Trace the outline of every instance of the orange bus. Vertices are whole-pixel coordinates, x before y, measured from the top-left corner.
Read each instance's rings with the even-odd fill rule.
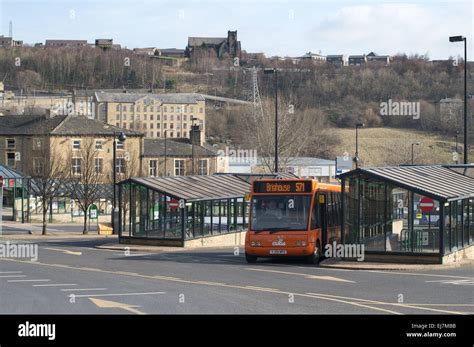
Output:
[[[267,180],[255,180],[252,185],[252,191],[250,197],[250,219],[249,226],[245,241],[245,254],[247,262],[255,263],[258,257],[304,257],[310,264],[318,264],[324,253],[324,246],[335,241],[339,243],[341,232],[340,224],[341,218],[341,185],[320,183],[314,179],[269,179]]]

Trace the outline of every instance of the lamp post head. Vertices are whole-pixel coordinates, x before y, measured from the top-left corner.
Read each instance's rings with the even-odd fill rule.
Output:
[[[122,142],[124,142],[125,141],[127,137],[124,132],[120,132],[118,135],[118,140]]]
[[[276,68],[264,68],[263,70],[264,74],[272,74],[276,72]]]
[[[364,127],[366,125],[363,123],[356,123],[355,127],[356,125],[356,128]]]
[[[460,42],[465,40],[465,37],[461,36],[450,36],[449,39],[450,42]]]

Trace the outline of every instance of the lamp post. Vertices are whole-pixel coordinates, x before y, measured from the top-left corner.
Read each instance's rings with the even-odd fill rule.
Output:
[[[456,157],[455,155],[456,160],[455,161],[457,165],[458,163],[458,141],[459,131],[456,131],[455,136],[455,149]]]
[[[195,161],[194,156],[195,158],[194,148],[194,144],[196,133],[195,135],[194,121],[198,119],[192,116],[191,119],[191,133],[192,159],[192,175],[195,175]]]
[[[468,135],[467,112],[467,38],[462,36],[453,36],[449,37],[449,42],[460,42],[464,41],[464,164],[468,164]]]
[[[116,173],[117,169],[116,162],[117,161],[116,156],[117,138],[122,143],[126,140],[126,136],[124,132],[114,132],[113,151],[113,205],[112,222],[112,226],[114,234],[116,233],[116,223],[118,215],[118,210],[116,202]]]
[[[273,74],[274,76],[274,81],[275,103],[275,146],[274,153],[275,157],[274,159],[275,165],[274,172],[278,174],[278,167],[279,169],[278,162],[278,70],[275,68],[266,68],[263,70],[265,75],[266,74]]]
[[[418,146],[422,144],[419,142],[414,142],[416,143],[412,143],[411,146],[411,164],[414,165],[414,146],[416,145]]]
[[[354,160],[356,165],[356,168],[358,168],[360,157],[359,159],[358,146],[358,132],[359,128],[363,127],[366,125],[363,123],[356,123],[356,148]]]
[[[165,129],[164,132],[164,175],[166,178],[167,174],[167,133],[168,129]]]

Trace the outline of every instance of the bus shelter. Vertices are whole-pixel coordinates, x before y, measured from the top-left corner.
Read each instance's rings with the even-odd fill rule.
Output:
[[[11,216],[11,220],[15,220],[20,219],[23,224],[28,220],[28,190],[29,178],[20,172],[9,167],[0,164],[0,175],[3,179],[2,204],[3,202],[3,216],[10,214]],[[10,219],[8,215],[6,219]],[[20,211],[20,216],[17,215]]]
[[[184,246],[186,240],[190,240],[243,231],[247,228],[249,207],[244,198],[246,194],[250,192],[251,185],[244,180],[235,176],[227,175],[207,176],[152,177],[140,178],[131,178],[119,183],[119,243],[133,243],[178,246]]]
[[[443,262],[443,257],[468,248],[474,244],[474,182],[473,167],[434,165],[436,166],[411,166],[368,168],[359,168],[337,176],[341,179],[343,197],[342,242],[346,244],[363,244],[367,254],[410,256],[419,255],[422,262]]]

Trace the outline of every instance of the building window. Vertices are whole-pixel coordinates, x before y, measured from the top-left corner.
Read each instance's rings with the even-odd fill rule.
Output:
[[[174,164],[175,170],[175,176],[184,176],[185,174],[185,161],[180,159],[181,160],[175,160]]]
[[[122,118],[122,120],[127,120],[127,116],[124,114]]]
[[[183,129],[187,129],[187,125],[185,122],[183,125]]]
[[[170,132],[170,137],[174,137],[174,133],[172,132]]]
[[[127,128],[127,124],[125,121],[123,124],[123,128],[126,129]]]
[[[154,112],[154,107],[152,106],[150,106],[150,112]]]
[[[145,106],[144,105],[143,112],[147,112],[148,108],[149,107]]]
[[[102,150],[102,140],[96,140],[95,142],[95,146],[96,150]]]
[[[33,173],[36,175],[40,175],[43,173],[44,165],[43,167],[44,159],[42,158],[33,158]]]
[[[167,117],[166,113],[163,117],[163,120],[166,121],[167,121]]]
[[[195,112],[192,110],[194,109],[191,105],[190,109],[190,113],[191,113]]]
[[[120,125],[120,123],[118,122],[116,122],[116,126],[119,127]]]
[[[153,177],[157,176],[157,160],[150,160],[149,163],[149,176],[153,176]]]
[[[123,112],[126,112],[127,111],[127,107],[125,104],[123,107]]]
[[[95,158],[95,172],[98,174],[102,174],[103,172],[103,158]]]
[[[170,125],[170,129],[174,129],[174,123],[171,123]]]
[[[180,115],[177,115],[177,120],[180,121],[181,119]]]
[[[170,121],[174,121],[174,115],[170,115]]]
[[[125,172],[125,159],[123,158],[117,158],[116,161],[116,173],[119,174],[124,174]]]
[[[136,109],[137,112],[140,112],[141,109],[140,106],[137,106]]]
[[[157,129],[160,129],[160,123],[157,123]]]
[[[171,106],[170,108],[170,112],[174,112],[174,106]]]
[[[200,159],[198,163],[198,175],[208,175],[208,160],[206,159]]]
[[[187,121],[187,115],[183,115],[183,121]]]
[[[150,129],[153,129],[154,127],[154,123],[150,123]]]
[[[116,120],[120,120],[120,116],[117,112],[116,116]]]
[[[156,134],[157,137],[160,137],[160,133],[159,130]]]
[[[120,111],[120,106],[118,103],[116,106],[116,110],[117,112]]]
[[[119,150],[123,150],[124,148],[124,142],[120,141],[117,140],[116,145],[116,149]]]
[[[79,140],[73,140],[72,146],[73,150],[78,150],[82,147],[80,145],[81,141]]]
[[[163,125],[163,129],[167,129],[167,123],[164,123]]]
[[[15,167],[15,153],[13,152],[8,152],[7,155],[7,166],[11,167]]]
[[[153,121],[154,119],[154,117],[152,113],[150,116],[150,121]]]
[[[157,115],[157,119],[155,120],[160,121],[160,115]]]
[[[72,161],[72,168],[71,166],[72,174],[75,175],[80,175],[81,173],[82,159],[80,158],[73,158]]]
[[[42,139],[36,138],[34,139],[33,140],[33,150],[41,150],[42,148],[42,141],[43,143]]]
[[[15,149],[16,146],[15,139],[6,139],[6,148],[9,149]]]
[[[130,107],[130,112],[133,112],[134,111],[134,107],[133,103]]]
[[[167,112],[167,106],[164,106],[163,110],[165,111],[163,112]]]

